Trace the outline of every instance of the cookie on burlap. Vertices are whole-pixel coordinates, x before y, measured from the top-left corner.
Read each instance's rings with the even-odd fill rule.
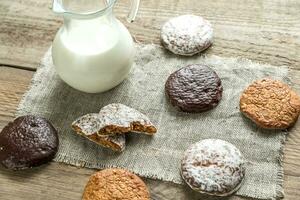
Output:
[[[165,23],[162,27],[161,32],[161,40],[164,47],[174,53],[180,55],[191,56],[200,52],[208,48],[212,44],[213,34],[213,30],[210,22],[206,20],[199,16],[193,15],[183,15],[171,19]]]
[[[214,70],[207,66],[199,64],[193,64],[180,69],[171,74],[167,80],[165,86],[165,92],[170,101],[172,105],[178,108],[182,111],[189,112],[201,112],[206,111],[213,108],[217,106],[222,97],[222,93],[223,89],[220,79]]]
[[[122,152],[125,148],[125,135],[123,134],[117,134],[109,136],[102,136],[97,133],[98,132],[100,128],[98,127],[101,123],[100,122],[99,114],[97,113],[91,113],[83,116],[78,119],[72,123],[72,127],[75,132],[80,135],[104,147],[109,148],[114,151]]]
[[[245,174],[245,170],[244,161],[243,157],[240,152],[235,146],[228,142],[222,140],[216,139],[206,139],[196,143],[192,145],[185,151],[184,156],[182,160],[181,167],[181,173],[182,177],[187,184],[194,190],[201,193],[218,196],[227,196],[233,193],[238,190],[241,184]]]
[[[272,129],[285,129],[291,127],[297,120],[299,116],[300,112],[300,98],[295,92],[290,89],[288,85],[280,81],[267,78],[255,81],[245,89],[240,98],[240,109],[243,114],[249,118],[259,126],[263,128]]]
[[[48,162],[52,160],[57,152],[58,148],[59,141],[56,129],[52,125],[50,122],[43,118],[31,115],[23,116],[17,118],[4,127],[0,134],[0,161],[4,167],[14,170],[18,170],[30,168],[41,165]]]
[[[158,130],[156,128],[147,116],[137,110],[122,104],[118,103],[114,103],[107,105],[102,108],[99,113],[100,120],[101,122],[98,133],[101,135],[109,135],[119,133],[136,132],[151,135],[155,134]]]
[[[140,112],[134,109],[119,103],[112,103],[102,108],[99,113],[93,113],[87,114],[78,118],[72,123],[72,127],[77,133],[102,146],[112,149],[112,150],[122,152],[125,148],[125,133],[132,132],[136,132],[151,135],[155,134],[157,130],[148,117]]]
[[[150,200],[150,195],[146,185],[139,177],[132,173],[124,169],[110,168],[112,169],[105,169],[94,174],[90,178],[84,190],[83,200]]]

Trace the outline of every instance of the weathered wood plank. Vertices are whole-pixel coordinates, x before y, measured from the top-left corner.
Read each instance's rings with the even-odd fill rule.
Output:
[[[1,169],[0,178],[1,182],[0,183],[0,194],[1,200],[25,200],[29,199],[40,200],[51,200],[55,199],[74,200],[80,199],[85,185],[89,177],[94,171],[94,170],[82,168],[76,168],[74,167],[52,162],[37,169],[27,170],[29,171],[12,172]],[[160,181],[154,181],[149,179],[145,180],[147,185],[150,189],[152,198],[156,200],[176,200],[189,200],[198,199],[199,195],[188,188],[168,183],[164,183]],[[295,200],[299,197],[300,193],[299,189],[300,185],[300,177],[285,175],[285,200]],[[232,197],[227,200],[238,200],[245,199],[247,198],[236,197]],[[207,200],[212,200],[213,198],[204,197]]]
[[[80,199],[83,188],[89,176],[95,170],[85,169],[81,169],[62,164],[52,163],[37,169],[33,169],[28,172],[12,172],[1,169],[0,178],[0,199],[12,199],[16,200],[27,199],[41,199],[45,200],[49,199]],[[34,72],[2,66],[1,65],[0,70],[0,130],[10,121],[12,120],[17,106],[23,94],[27,88]],[[296,199],[300,194],[299,188],[300,174],[300,126],[299,122],[288,137],[285,150],[284,166],[285,178],[284,186],[286,191],[286,199]],[[152,192],[152,196],[158,199],[173,199],[172,197],[183,200],[192,199],[197,195],[189,190],[175,185],[159,181],[147,180],[147,183]],[[300,72],[295,72],[293,82],[298,85],[300,81]],[[165,187],[165,191],[161,190]],[[241,199],[235,197],[233,199]],[[168,195],[175,195],[173,196],[166,196]]]
[[[169,0],[165,1],[155,0],[150,1],[142,1],[140,11],[136,22],[132,24],[127,24],[132,34],[138,41],[146,43],[155,43],[159,44],[160,27],[168,18],[182,14],[192,13],[201,15],[210,20],[214,26],[215,32],[215,41],[213,46],[205,53],[226,56],[240,56],[263,62],[270,63],[274,65],[288,65],[294,68],[300,68],[300,38],[299,34],[300,30],[300,26],[299,22],[300,16],[300,1],[296,0],[288,0],[284,1],[276,0],[258,0],[248,1],[232,0],[228,1],[224,0],[215,1],[195,0],[179,0],[175,1]],[[61,19],[53,14],[51,10],[51,1],[47,0],[27,0],[29,1],[17,0],[13,1],[7,0],[1,0],[0,7],[0,64],[21,66],[29,68],[35,68],[44,52],[49,46],[56,32],[62,23]],[[116,14],[123,22],[127,12],[128,0],[121,0],[115,8]]]
[[[13,119],[16,108],[23,94],[26,90],[27,89],[33,74],[33,72],[24,70],[21,70],[0,66],[0,120],[0,125],[1,129],[2,129],[4,125],[12,119]]]
[[[275,65],[288,65],[296,69],[300,69],[300,38],[299,33],[300,29],[299,18],[300,1],[294,0],[266,0],[262,1],[258,0],[249,1],[231,0],[206,1],[202,0],[168,0],[164,1],[155,0],[151,1],[142,1],[139,16],[134,24],[127,25],[133,35],[138,41],[146,43],[159,43],[160,26],[169,18],[181,14],[193,13],[201,15],[210,20],[214,26],[215,32],[215,41],[213,47],[206,51],[207,54],[215,54],[223,56],[240,56]],[[51,0],[17,0],[13,1],[7,0],[1,0],[0,5],[0,64],[35,69],[45,51],[49,46],[55,34],[62,22],[60,18],[54,15],[51,10]],[[5,171],[0,173],[0,199],[80,199],[84,184],[93,170],[85,169],[77,169],[73,167],[56,163],[52,163],[39,169],[34,170],[30,173],[14,173]],[[0,66],[0,131],[6,123],[12,119],[17,105],[28,85],[32,76],[32,72]],[[299,188],[300,178],[300,129],[299,124],[289,136],[285,148],[284,168],[285,176],[285,186],[286,199],[298,199],[300,194]],[[194,195],[184,193],[183,189],[166,183],[147,180],[152,192],[157,199],[167,199],[172,197],[160,192],[160,196],[156,196],[158,190],[165,187],[177,199],[189,199]],[[128,0],[121,0],[115,10],[117,15],[123,22],[127,11]],[[294,82],[300,85],[300,76],[295,76]]]

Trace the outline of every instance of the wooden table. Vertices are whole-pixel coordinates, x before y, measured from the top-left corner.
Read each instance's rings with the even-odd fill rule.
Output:
[[[219,0],[215,1],[195,0],[142,0],[139,14],[135,23],[127,25],[136,40],[145,43],[159,43],[160,28],[163,22],[176,15],[190,13],[199,14],[211,21],[215,31],[215,41],[213,46],[205,54],[213,54],[221,56],[240,56],[264,63],[268,63],[279,66],[286,65],[300,72],[300,0]],[[21,97],[26,90],[37,66],[44,53],[51,44],[55,34],[62,23],[61,19],[53,14],[51,10],[51,0],[0,0],[0,130],[14,117],[14,113]],[[80,199],[83,188],[93,170],[87,169],[78,169],[74,167],[53,162],[40,168],[22,172],[11,172],[1,169],[0,174],[0,200],[67,199],[73,200]],[[284,166],[284,184],[286,199],[296,200],[300,198],[300,131],[299,122],[288,137],[285,147]],[[194,199],[194,193],[186,188],[158,181],[146,180],[154,199],[180,199],[185,200]],[[123,22],[126,15],[128,0],[120,0],[115,9],[116,14]],[[296,76],[296,82],[300,83],[300,76]],[[300,91],[300,88],[295,85],[294,89]],[[242,199],[233,197],[229,199]],[[163,193],[167,190],[171,193]]]

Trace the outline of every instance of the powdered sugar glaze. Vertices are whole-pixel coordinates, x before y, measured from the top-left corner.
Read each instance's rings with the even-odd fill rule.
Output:
[[[239,187],[244,177],[245,173],[244,160],[242,155],[236,147],[229,143],[225,141],[217,139],[206,139],[194,144],[188,148],[184,155],[182,162],[182,177],[191,188],[199,192],[213,195],[222,196],[226,196],[236,191]]]
[[[212,43],[213,35],[213,30],[210,22],[199,16],[193,15],[181,15],[183,16],[176,17],[171,19],[164,24],[161,31],[161,39],[164,46],[172,52],[180,55],[191,56],[200,52],[204,50],[209,47]]]

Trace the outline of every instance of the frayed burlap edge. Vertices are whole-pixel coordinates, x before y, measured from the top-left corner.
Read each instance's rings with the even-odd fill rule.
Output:
[[[282,135],[278,163],[279,167],[278,168],[277,176],[276,191],[276,196],[269,199],[280,199],[284,198],[283,184],[284,180],[283,161],[284,151],[284,147],[287,137],[287,133],[283,134]],[[41,80],[42,79],[38,79],[39,74],[41,73],[40,69],[46,66],[43,66],[43,62],[46,57],[47,53],[51,53],[51,47],[50,47],[38,66],[36,71],[34,74],[27,91],[24,93],[16,110],[15,117],[17,117],[26,113],[27,113],[24,105],[26,101],[26,98],[29,94],[30,90],[40,84]],[[57,155],[53,160],[60,163],[66,163],[78,167],[84,167],[94,169],[109,167],[121,167],[112,165],[109,166],[100,164],[96,165],[76,158],[71,158],[65,155]],[[142,172],[134,170],[134,173],[141,176],[152,179],[170,182],[178,184],[182,184],[182,182],[179,182],[170,177],[163,177],[149,173]],[[271,66],[267,64],[262,64],[258,62],[254,62],[248,59],[243,58],[239,57],[234,58],[229,56],[228,59],[232,59],[241,60],[244,62],[260,64],[266,66]],[[244,195],[236,195],[239,196],[253,198],[253,196],[242,194]],[[202,58],[208,59],[214,56],[206,56],[206,55]],[[160,45],[150,44],[150,45],[162,48]],[[140,45],[145,45],[138,42],[136,42]],[[254,198],[260,198],[259,196]],[[285,66],[279,66],[282,67],[287,67]]]

